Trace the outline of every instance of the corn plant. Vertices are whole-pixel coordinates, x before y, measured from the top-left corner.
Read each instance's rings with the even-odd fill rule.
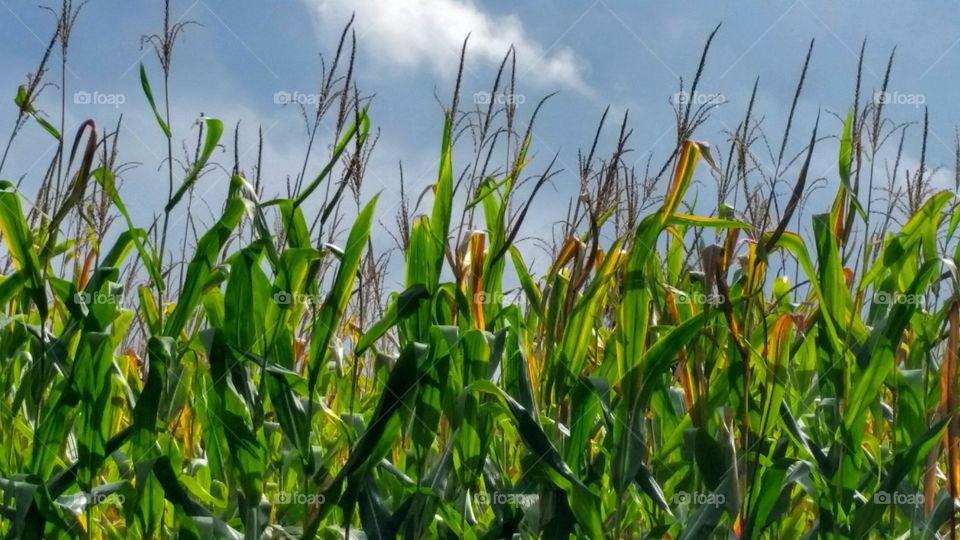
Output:
[[[168,146],[166,204],[153,224],[141,224],[120,195],[121,179],[130,175],[116,158],[119,129],[100,131],[94,118],[83,123],[72,139],[35,105],[50,48],[36,73],[16,94],[17,119],[0,171],[19,131],[36,123],[61,146],[35,198],[7,180],[0,184],[0,224],[6,264],[0,282],[0,489],[0,532],[10,538],[779,538],[956,537],[960,463],[960,419],[956,418],[960,332],[959,213],[953,193],[930,191],[924,164],[910,183],[910,207],[899,224],[892,201],[880,228],[873,221],[873,159],[883,137],[882,106],[860,105],[859,87],[851,110],[828,138],[819,116],[797,159],[783,161],[791,126],[786,128],[774,175],[796,178],[782,212],[772,213],[773,184],[762,214],[729,205],[725,195],[748,186],[753,99],[726,155],[692,137],[710,110],[678,107],[678,144],[659,174],[638,175],[625,162],[630,134],[625,116],[610,158],[597,159],[606,112],[579,169],[582,190],[550,246],[548,265],[538,270],[521,233],[536,194],[558,174],[556,159],[535,172],[533,124],[546,100],[521,121],[514,105],[461,110],[461,76],[442,120],[437,179],[411,209],[402,180],[397,247],[403,258],[402,289],[370,301],[384,281],[372,239],[383,197],[360,190],[377,104],[361,97],[352,79],[354,51],[342,76],[341,54],[356,44],[344,30],[315,115],[309,147],[324,113],[336,110],[336,137],[314,177],[304,168],[285,194],[267,200],[259,167],[211,168],[223,144],[223,122],[206,116],[197,123],[195,155],[180,172],[174,169],[169,88],[174,41],[185,26],[170,24],[168,3],[163,32],[146,40],[156,46],[164,80],[162,102],[151,86],[149,66],[139,69],[144,102]],[[227,172],[231,181],[217,219],[171,254],[174,210],[190,205],[202,177]],[[826,146],[837,156],[833,200],[825,213],[807,215],[814,149]],[[719,179],[717,210],[695,213],[697,178]],[[66,47],[76,10],[67,3],[51,43]],[[500,66],[492,93],[512,87],[512,51]],[[695,92],[714,31],[708,39],[690,93]],[[797,91],[799,95],[814,46],[811,42]]]

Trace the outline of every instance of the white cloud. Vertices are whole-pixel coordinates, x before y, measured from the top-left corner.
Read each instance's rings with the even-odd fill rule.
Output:
[[[406,67],[427,67],[441,74],[447,74],[456,67],[464,38],[470,34],[467,56],[468,65],[479,61],[498,65],[512,44],[516,50],[518,58],[518,75],[528,72],[537,76],[533,79],[545,85],[559,85],[583,91],[589,90],[581,75],[582,67],[572,49],[562,46],[545,46],[528,36],[520,19],[516,15],[496,16],[486,13],[471,0],[303,0],[314,12],[321,28],[328,31],[343,23],[355,12],[358,43],[375,57]]]

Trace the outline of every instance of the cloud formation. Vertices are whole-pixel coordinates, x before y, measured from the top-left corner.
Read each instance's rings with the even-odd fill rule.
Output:
[[[553,44],[544,45],[529,37],[519,18],[515,15],[499,16],[488,14],[471,0],[303,0],[313,11],[322,29],[331,30],[355,13],[358,41],[375,57],[405,67],[425,67],[442,74],[448,73],[457,63],[463,40],[469,33],[468,62],[499,63],[512,44],[518,55],[518,75],[528,72],[535,72],[540,83],[587,91],[588,87],[582,77],[582,65],[570,48]]]

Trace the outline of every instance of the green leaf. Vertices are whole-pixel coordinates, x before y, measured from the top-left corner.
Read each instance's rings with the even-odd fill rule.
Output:
[[[42,270],[37,254],[34,248],[30,231],[23,213],[18,194],[13,185],[5,181],[0,181],[0,229],[16,269],[22,271],[27,275],[31,293],[42,320],[47,320],[47,308],[46,287],[41,276]]]
[[[86,333],[81,338],[81,350],[74,365],[73,377],[80,403],[80,418],[77,441],[78,461],[81,465],[78,475],[79,484],[85,491],[89,491],[100,466],[106,456],[106,446],[111,430],[113,418],[110,405],[111,399],[111,373],[113,366],[113,353],[114,347],[109,334],[95,333]]]
[[[149,369],[146,380],[133,412],[133,421],[136,432],[135,436],[133,458],[139,460],[155,456],[151,454],[155,444],[155,434],[157,427],[162,396],[166,381],[167,370],[176,358],[175,342],[172,338],[152,336],[148,339],[147,347],[149,362]]]
[[[383,317],[369,328],[359,340],[355,349],[354,355],[359,358],[375,342],[382,337],[401,320],[405,319],[415,313],[417,309],[425,300],[429,299],[429,293],[423,284],[415,284],[402,292],[391,301]]]
[[[898,491],[904,478],[912,471],[921,470],[928,455],[943,438],[944,433],[952,417],[946,417],[932,425],[924,434],[907,449],[897,454],[881,482],[878,492],[893,493]],[[888,505],[881,505],[876,497],[870,497],[865,505],[858,507],[854,515],[853,526],[853,534],[857,537],[862,538],[870,535],[870,531],[881,521]],[[918,492],[923,493],[922,485]]]
[[[921,308],[917,302],[897,302],[886,319],[873,330],[868,341],[858,356],[858,364],[866,367],[855,379],[854,385],[847,399],[848,406],[843,418],[845,428],[853,447],[859,447],[867,417],[872,405],[878,397],[880,390],[893,366],[903,333],[913,316]],[[925,262],[908,289],[903,293],[917,299],[939,273],[939,259]]]
[[[838,169],[841,182],[843,189],[850,194],[852,206],[854,207],[862,219],[867,220],[866,214],[857,198],[856,194],[850,182],[851,172],[852,142],[852,137],[851,128],[854,111],[851,109],[848,113],[844,125],[843,133],[841,140]]]
[[[156,251],[145,232],[141,229],[136,228],[116,188],[112,171],[102,167],[97,169],[92,173],[94,177],[120,212],[127,225],[129,234],[135,245],[154,286],[160,291],[164,291],[164,281],[161,275]]]
[[[327,164],[321,171],[300,193],[293,202],[293,208],[298,208],[316,189],[326,178],[338,162],[350,142],[355,136],[359,137],[360,145],[366,140],[369,130],[369,119],[366,107],[359,113],[359,126],[356,121],[349,126],[335,146],[330,159]]]
[[[313,324],[310,346],[309,383],[311,398],[321,370],[325,368],[328,348],[346,310],[353,288],[362,255],[367,247],[377,197],[374,197],[360,212],[351,230],[331,289],[321,308],[320,312]]]
[[[245,373],[238,365],[239,361],[228,346],[225,333],[218,329],[213,331],[209,349],[210,373],[213,380],[214,393],[211,397],[212,408],[219,422],[223,424],[232,464],[246,504],[255,506],[259,505],[263,490],[263,483],[265,468],[264,452],[251,421],[247,404],[230,381],[232,374]],[[244,514],[245,525],[250,529],[251,525]]]
[[[172,136],[171,131],[161,115],[155,102],[153,95],[145,69],[144,65],[141,62],[140,67],[140,80],[143,91],[154,114],[156,121],[165,135],[169,140]]]
[[[177,338],[194,312],[200,302],[204,285],[210,277],[225,243],[242,218],[245,212],[245,204],[239,199],[233,198],[228,201],[226,209],[218,222],[205,233],[198,243],[196,252],[188,267],[184,287],[180,294],[179,300],[164,328],[164,335]]]
[[[387,454],[401,432],[401,419],[400,414],[409,409],[409,402],[415,397],[428,349],[424,344],[412,343],[404,349],[391,372],[373,415],[366,430],[352,451],[346,463],[326,490],[321,510],[307,531],[315,531],[320,521],[333,504],[337,503],[345,509],[354,505],[359,491],[363,483],[362,480],[372,467]],[[347,491],[342,490],[344,483],[348,484]]]
[[[188,190],[195,184],[217,145],[223,132],[223,123],[219,119],[205,117],[201,119],[207,124],[206,135],[202,150],[198,158],[191,167],[187,173],[181,185],[168,202],[165,207],[165,212],[169,213],[179,202]]]
[[[590,538],[603,538],[603,530],[600,513],[598,497],[586,487],[567,465],[538,423],[525,408],[502,390],[485,379],[474,383],[464,391],[468,393],[482,392],[492,395],[497,398],[514,421],[517,430],[525,446],[537,457],[537,461],[544,463],[561,478],[553,482],[567,492],[570,507],[586,536]]]

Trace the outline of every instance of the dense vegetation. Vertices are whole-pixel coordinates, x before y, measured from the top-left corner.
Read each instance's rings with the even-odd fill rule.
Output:
[[[393,231],[404,269],[404,290],[385,293],[387,253],[377,253],[371,237],[380,201],[360,188],[375,138],[370,127],[376,107],[357,90],[353,74],[355,41],[347,28],[322,79],[317,107],[306,109],[313,159],[324,153],[324,167],[308,166],[277,196],[280,180],[260,177],[260,164],[213,165],[231,154],[221,121],[207,116],[184,139],[197,142],[186,162],[174,158],[169,89],[174,43],[185,27],[166,18],[161,33],[146,39],[159,59],[140,68],[144,99],[169,145],[161,169],[170,194],[154,220],[131,214],[120,195],[122,179],[154,174],[149,167],[131,171],[116,154],[120,125],[104,130],[91,118],[72,136],[35,105],[51,63],[65,55],[79,9],[67,1],[37,71],[16,93],[17,120],[1,161],[31,148],[15,144],[24,129],[44,129],[61,144],[34,194],[4,181],[0,195],[4,269],[0,281],[0,532],[11,538],[340,538],[361,534],[369,538],[648,538],[955,537],[960,474],[960,419],[956,418],[960,313],[956,197],[933,189],[924,163],[903,182],[894,167],[885,191],[873,181],[885,173],[877,157],[883,145],[903,137],[907,127],[884,119],[883,101],[862,98],[859,74],[851,110],[829,129],[826,115],[797,143],[786,126],[772,173],[757,166],[755,142],[766,139],[751,100],[723,150],[693,140],[714,104],[677,103],[677,146],[662,164],[638,172],[627,159],[631,133],[625,116],[609,153],[604,155],[606,114],[579,163],[580,188],[555,239],[543,239],[552,264],[536,273],[519,248],[533,198],[558,170],[555,161],[535,167],[529,153],[536,114],[551,114],[548,101],[524,119],[510,100],[464,104],[459,79],[443,125],[437,182],[414,200],[403,194]],[[197,184],[226,173],[230,188],[214,223],[204,229],[188,217],[181,232],[171,214],[195,203]],[[827,144],[837,157],[828,212],[809,215],[811,155]],[[694,214],[694,179],[716,183],[716,211]],[[513,95],[513,54],[507,55],[490,93]],[[317,135],[323,120],[337,133],[327,153]],[[695,95],[713,35],[709,35],[688,95]],[[810,59],[808,52],[790,114],[792,123]]]

